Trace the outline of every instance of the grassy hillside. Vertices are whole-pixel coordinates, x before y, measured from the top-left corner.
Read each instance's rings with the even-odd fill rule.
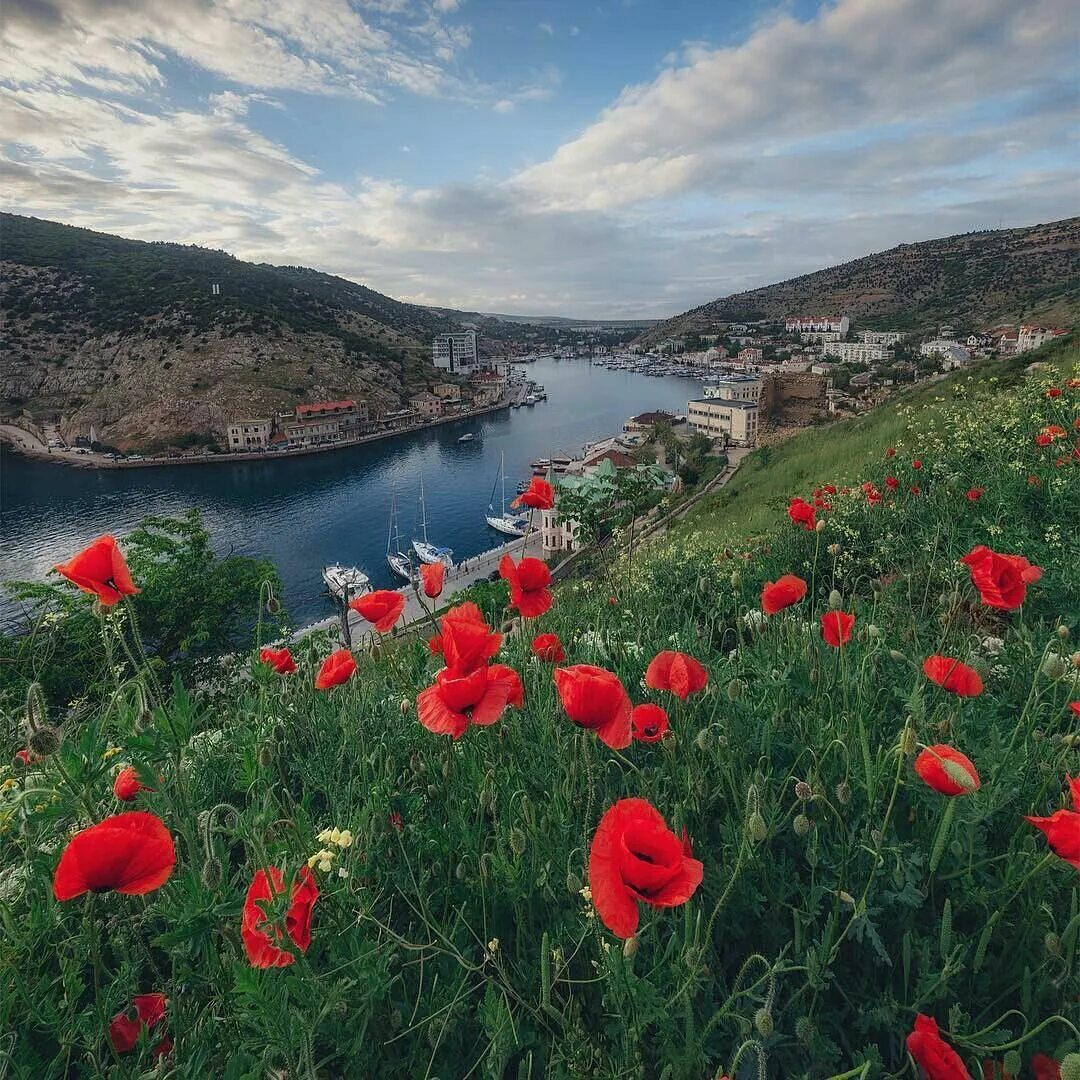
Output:
[[[690,332],[705,332],[726,321],[782,320],[789,315],[844,312],[857,320],[860,326],[928,331],[947,321],[963,328],[985,328],[1001,322],[1041,322],[1072,327],[1080,318],[1080,218],[1020,228],[975,232],[900,246],[836,266],[716,300],[650,328],[639,340],[649,344]]]
[[[746,536],[760,531],[782,518],[791,493],[804,493],[829,481],[842,484],[858,482],[869,466],[879,460],[881,447],[910,445],[913,429],[921,428],[953,406],[958,392],[974,387],[1006,388],[1017,385],[1029,363],[1045,362],[1062,371],[1080,360],[1080,348],[1069,339],[1025,356],[1003,361],[987,361],[933,382],[922,383],[893,395],[883,405],[857,417],[801,432],[777,446],[761,448],[745,459],[729,484],[699,502],[679,526],[681,534],[703,530],[726,536]]]
[[[29,692],[27,709],[1,727],[0,810],[0,1018],[15,1076],[86,1078],[166,1073],[179,1079],[316,1076],[702,1080],[898,1080],[925,1076],[1042,1078],[1080,1049],[1080,896],[1073,839],[1080,665],[1080,465],[1076,455],[1080,371],[1061,350],[1049,370],[924,390],[903,429],[881,417],[807,436],[784,459],[785,499],[820,484],[868,481],[889,494],[872,500],[858,484],[827,499],[816,528],[730,517],[721,523],[749,542],[704,528],[611,562],[547,595],[537,566],[487,595],[486,616],[462,610],[442,618],[440,641],[370,637],[331,684],[316,680],[336,645],[313,636],[283,655],[216,663],[196,688],[162,687],[131,614],[175,579],[140,560],[136,601],[103,608],[59,583],[83,607],[75,640],[62,602],[44,614],[19,663],[30,680],[45,653],[99,665],[100,689],[70,703]],[[1003,555],[971,571],[960,559],[983,544]],[[536,634],[557,634],[566,656],[534,652]],[[785,574],[800,578],[779,598],[768,588]]]

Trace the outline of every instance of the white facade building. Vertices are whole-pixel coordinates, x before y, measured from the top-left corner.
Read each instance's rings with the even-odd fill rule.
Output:
[[[545,554],[557,552],[575,552],[581,547],[579,522],[561,518],[556,509],[541,511],[542,550]]]
[[[238,452],[268,448],[272,429],[272,422],[269,418],[263,419],[245,419],[229,425],[227,430],[229,451]]]
[[[970,362],[971,356],[969,350],[954,340],[936,339],[920,345],[920,356],[927,358],[936,358],[941,361],[944,370],[949,370]]]
[[[785,331],[798,333],[821,332],[837,332],[841,334],[846,334],[850,327],[850,318],[846,315],[823,315],[817,316],[789,317],[785,322]]]
[[[715,398],[704,398],[688,402],[687,411],[688,424],[691,430],[739,446],[753,446],[756,441],[759,409],[756,401],[723,400]]]
[[[826,355],[834,357],[842,362],[871,363],[886,360],[890,354],[886,346],[861,342],[838,342],[825,345],[823,350]]]
[[[897,331],[885,331],[863,330],[858,333],[859,340],[867,344],[890,346],[897,344],[902,341],[904,336],[903,332]]]
[[[1066,331],[1058,329],[1047,328],[1031,325],[1021,325],[1018,332],[1015,353],[1021,353],[1035,349],[1056,337],[1063,335]]]
[[[727,401],[736,401],[757,402],[760,398],[762,386],[762,382],[759,377],[751,375],[731,375],[718,379],[713,385],[706,385],[703,390],[705,399],[715,399]]]
[[[435,337],[432,348],[432,358],[435,367],[455,374],[471,375],[478,367],[476,331],[471,330],[460,333],[441,334]]]

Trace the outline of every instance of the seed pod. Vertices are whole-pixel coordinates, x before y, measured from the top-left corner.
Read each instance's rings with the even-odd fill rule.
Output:
[[[200,875],[202,883],[207,889],[216,889],[222,880],[222,867],[220,861],[215,857],[210,857],[204,863]]]
[[[741,574],[737,571],[733,571],[730,577],[730,583],[732,588],[736,590],[741,589],[742,581]]]
[[[768,827],[762,815],[756,810],[751,816],[748,823],[748,827],[751,838],[756,842],[760,842],[766,839],[768,835]]]
[[[813,796],[812,790],[809,784],[801,780],[795,781],[794,791],[795,795],[800,801],[807,802],[811,800]]]
[[[830,591],[828,599],[828,604],[831,610],[839,610],[843,605],[843,598],[841,594],[838,590],[834,589]]]
[[[1060,1061],[1060,1080],[1080,1080],[1080,1053],[1069,1053]]]
[[[797,1038],[805,1045],[811,1044],[815,1036],[815,1029],[812,1021],[806,1016],[800,1016],[796,1022],[795,1027],[795,1033]]]
[[[526,848],[526,838],[524,832],[520,829],[515,827],[510,830],[509,839],[509,844],[514,855],[520,857],[524,852]]]
[[[262,768],[267,768],[273,763],[274,757],[274,753],[272,745],[268,743],[265,743],[259,747],[257,754],[257,759],[258,765]]]
[[[27,741],[27,747],[31,752],[39,757],[45,757],[54,753],[59,749],[62,739],[60,729],[47,724],[30,731]]]
[[[639,941],[638,936],[634,935],[624,940],[623,952],[623,956],[628,959],[632,958],[637,953],[639,946]]]
[[[726,689],[728,699],[733,702],[741,696],[742,686],[738,679],[733,679],[728,682]]]
[[[580,878],[572,871],[568,871],[566,879],[566,884],[568,892],[572,895],[578,895],[582,888],[582,883]]]
[[[762,1007],[755,1012],[754,1019],[754,1025],[759,1034],[762,1038],[768,1038],[772,1033],[774,1028],[773,1019],[770,1012],[766,1008]]]
[[[699,731],[695,737],[694,742],[697,748],[703,752],[708,750],[710,739],[709,729],[704,728]]]
[[[792,823],[795,833],[800,836],[804,836],[810,831],[811,825],[810,819],[806,815],[800,814],[794,818]]]
[[[835,796],[837,800],[841,805],[845,805],[850,801],[851,795],[851,789],[850,784],[846,781],[842,781],[836,785],[835,792]]]

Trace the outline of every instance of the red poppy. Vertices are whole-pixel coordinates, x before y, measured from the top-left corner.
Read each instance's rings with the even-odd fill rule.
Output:
[[[913,1030],[906,1038],[907,1050],[922,1069],[927,1080],[972,1080],[959,1054],[940,1037],[937,1023],[933,1018],[920,1014],[916,1018]]]
[[[688,839],[681,841],[667,826],[662,816],[648,801],[637,797],[617,801],[602,817],[592,841],[589,860],[589,884],[597,914],[606,927],[619,937],[628,938],[634,935],[639,925],[638,901],[657,907],[674,907],[688,901],[702,881],[703,865],[691,855]]]
[[[504,555],[499,565],[499,575],[510,584],[510,603],[524,618],[533,618],[542,615],[552,606],[551,575],[549,568],[543,560],[532,557],[524,557],[516,565],[510,555]]]
[[[893,458],[896,454],[896,450],[892,447],[888,447],[885,452],[885,458]]]
[[[532,476],[528,489],[510,503],[513,508],[524,506],[540,510],[551,510],[554,505],[554,490],[552,484],[542,477]]]
[[[837,489],[835,485],[831,484],[827,484],[822,487],[823,493],[829,495],[833,495],[837,494]]]
[[[77,833],[65,846],[54,875],[53,890],[57,901],[68,901],[89,892],[98,893],[110,890],[129,895],[142,895],[161,887],[171,875],[176,861],[175,847],[169,831],[158,817],[148,812],[133,811],[112,816]]]
[[[1004,1072],[1003,1066],[991,1060],[984,1060],[981,1064],[982,1080],[1015,1080],[1012,1074]]]
[[[923,662],[922,669],[925,676],[940,687],[959,696],[972,697],[980,695],[983,689],[982,679],[974,669],[956,659],[941,655],[931,655]]]
[[[1031,1059],[1030,1064],[1033,1080],[1061,1080],[1061,1065],[1054,1059],[1044,1054],[1035,1054]]]
[[[40,756],[28,749],[21,749],[14,754],[16,760],[20,761],[25,768],[29,768],[32,765],[42,760]]]
[[[894,491],[899,487],[899,479],[894,476],[888,476],[885,481],[885,485],[889,490]]]
[[[631,741],[631,702],[623,685],[616,675],[604,669],[591,665],[576,665],[555,669],[553,676],[563,707],[571,721],[581,727],[593,730],[604,743],[615,749],[624,749]]]
[[[429,598],[433,599],[438,597],[443,591],[445,571],[445,565],[442,561],[430,564],[422,564],[420,570],[424,593]]]
[[[815,509],[812,505],[801,498],[795,497],[790,500],[787,512],[792,523],[800,526],[808,531],[814,530],[816,526]]]
[[[909,493],[915,496],[921,495],[921,488],[917,485],[911,485],[909,488]]]
[[[438,655],[443,652],[442,634],[436,634],[428,639],[427,643],[429,652],[433,655]]]
[[[1057,387],[1051,387],[1046,392],[1046,398],[1056,398],[1061,396],[1063,392],[1061,388]]]
[[[144,784],[139,780],[137,771],[132,767],[126,767],[117,774],[113,787],[115,797],[121,801],[127,802],[133,800],[141,790],[153,791],[153,789]]]
[[[877,505],[883,501],[883,496],[873,483],[864,483],[862,487],[868,503],[871,505]]]
[[[1041,478],[1033,474],[1029,474],[1026,479],[1028,486],[1033,487],[1037,487],[1041,486]]]
[[[971,580],[979,592],[981,601],[987,606],[1002,610],[1012,610],[1019,607],[1024,601],[1028,584],[1036,583],[1042,576],[1041,568],[1034,566],[1023,556],[996,553],[984,545],[978,545],[960,561],[969,568]]]
[[[666,735],[669,729],[667,714],[664,709],[657,705],[650,703],[645,703],[634,707],[631,714],[631,722],[632,736],[634,740],[647,743],[653,743],[658,741]]]
[[[1080,701],[1074,701],[1069,703],[1068,707],[1072,712],[1078,716],[1080,716]],[[19,753],[26,753],[24,751]]]
[[[401,614],[405,605],[405,597],[401,592],[394,590],[376,590],[351,600],[348,606],[367,621],[373,624],[375,630],[380,633],[385,633],[391,629]]]
[[[1067,431],[1059,425],[1051,424],[1041,429],[1040,434],[1041,437],[1046,437],[1052,442],[1067,435]],[[1040,445],[1048,445],[1048,443],[1040,443]]]
[[[306,953],[310,945],[313,907],[319,895],[317,884],[308,867],[302,866],[293,883],[289,905],[284,917],[284,926],[261,904],[274,900],[286,892],[282,873],[277,867],[271,866],[266,871],[259,869],[254,875],[246,895],[242,914],[241,935],[249,962],[254,968],[286,967],[295,961],[295,954],[279,947],[277,943],[287,936],[301,953]]]
[[[830,646],[837,648],[849,642],[855,620],[854,614],[838,611],[829,611],[822,615],[820,621],[822,638]]]
[[[275,649],[271,648],[263,648],[260,653],[260,661],[268,665],[277,673],[281,675],[292,673],[297,670],[297,666],[288,648]]]
[[[914,764],[915,771],[928,786],[943,795],[952,796],[966,795],[980,788],[981,782],[973,763],[964,754],[952,747],[944,744],[938,744],[925,748],[916,758]],[[957,770],[965,774],[968,779],[966,783],[959,777]],[[950,770],[949,764],[955,767]]]
[[[769,582],[764,586],[761,596],[762,611],[767,615],[772,615],[802,600],[808,590],[806,581],[792,574],[784,574],[774,582]]]
[[[467,672],[484,663],[499,651],[503,635],[492,631],[485,621],[479,608],[475,603],[466,602],[450,609],[440,620],[441,633],[428,643],[433,653],[442,652],[447,666],[461,672]]]
[[[104,535],[90,544],[65,564],[57,565],[53,568],[83,591],[97,596],[102,606],[109,607],[119,602],[123,596],[137,594],[140,590],[135,586],[123,556],[113,536]]]
[[[530,649],[535,657],[549,663],[562,663],[565,659],[565,651],[557,634],[551,633],[546,633],[535,636]]]
[[[507,705],[522,709],[524,694],[523,687],[519,673],[505,664],[491,664],[488,668],[489,679],[505,683],[508,689]]]
[[[1036,445],[1042,448],[1048,447],[1053,441],[1053,437],[1044,432],[1039,434],[1035,438]]]
[[[645,683],[650,688],[669,691],[684,701],[692,694],[703,690],[708,682],[708,672],[694,657],[675,651],[664,651],[657,654],[650,663],[645,674]]]
[[[1080,777],[1074,778],[1066,777],[1074,810],[1060,809],[1048,817],[1026,816],[1026,820],[1041,830],[1044,834],[1052,851],[1064,860],[1080,870],[1080,811],[1080,781]]]
[[[985,489],[981,487],[976,486],[968,489],[966,496],[969,501],[974,502],[979,501],[985,492]]]
[[[913,459],[911,467],[915,470],[921,470],[922,466],[922,461],[918,459]]]
[[[153,1028],[164,1020],[166,1009],[166,997],[159,992],[135,996],[132,1000],[132,1006],[136,1014],[133,1018],[129,1016],[130,1009],[116,1014],[109,1023],[108,1029],[110,1042],[117,1053],[127,1053],[136,1047],[142,1030]],[[172,1048],[171,1038],[165,1037],[153,1048],[152,1053],[155,1057],[167,1054]]]
[[[395,810],[390,813],[388,820],[391,827],[400,833],[404,831],[404,825],[402,816],[400,812]]]
[[[470,724],[484,726],[495,724],[515,694],[520,695],[520,681],[513,672],[514,680],[505,674],[511,670],[495,664],[492,668],[480,666],[467,673],[445,667],[436,676],[435,683],[417,695],[417,716],[422,725],[434,733],[450,735],[455,740],[461,737]]]
[[[329,655],[323,662],[320,668],[315,681],[315,689],[326,690],[348,681],[357,669],[356,661],[348,649],[342,648]]]

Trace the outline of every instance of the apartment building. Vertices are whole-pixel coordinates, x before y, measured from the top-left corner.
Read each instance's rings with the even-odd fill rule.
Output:
[[[325,445],[354,440],[360,436],[362,426],[367,426],[369,415],[367,403],[349,399],[298,405],[293,415],[282,418],[281,428],[290,449]]]
[[[757,401],[733,400],[724,400],[713,398],[704,398],[688,402],[687,417],[690,429],[716,439],[739,446],[753,446],[756,440],[758,425],[759,407]]]
[[[272,432],[272,420],[268,418],[243,419],[229,425],[227,429],[227,437],[228,447],[231,452],[240,452],[265,449],[269,446]]]
[[[761,396],[762,380],[756,375],[731,375],[720,378],[713,383],[704,387],[704,399],[717,399],[725,401],[732,401],[757,402]]]
[[[475,329],[459,333],[450,333],[439,335],[434,338],[432,349],[432,359],[435,367],[455,374],[470,375],[478,368],[477,337]]]
[[[442,415],[443,404],[442,399],[432,393],[425,391],[409,398],[409,405],[413,412],[422,419],[433,419]]]
[[[1019,354],[1032,350],[1059,336],[1065,335],[1066,331],[1061,329],[1046,328],[1032,325],[1021,325],[1018,332],[1015,352]]]
[[[893,346],[899,343],[903,340],[904,334],[899,331],[885,331],[863,330],[858,333],[859,340],[866,344],[873,345]]]
[[[836,332],[842,335],[847,333],[850,327],[850,318],[846,315],[818,315],[816,316],[788,317],[785,322],[785,330],[790,333]]]
[[[889,358],[889,349],[884,345],[861,342],[837,342],[826,345],[823,350],[826,355],[831,356],[842,362],[871,363],[883,361]]]
[[[458,384],[442,382],[434,385],[432,389],[432,393],[444,402],[453,403],[458,403],[461,399],[461,388]]]
[[[745,364],[757,364],[762,362],[764,356],[763,351],[760,347],[748,346],[741,349],[737,356],[739,362]]]

